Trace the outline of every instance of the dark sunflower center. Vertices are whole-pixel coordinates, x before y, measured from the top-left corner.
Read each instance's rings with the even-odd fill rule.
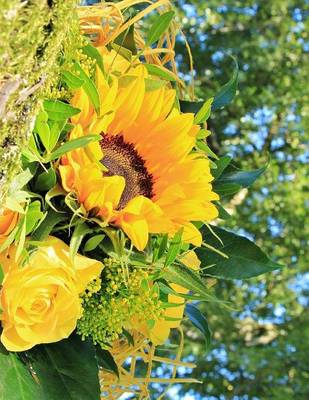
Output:
[[[100,143],[104,156],[102,160],[103,165],[109,170],[103,174],[106,176],[112,176],[116,175],[125,177],[125,188],[122,194],[119,204],[119,209],[124,208],[127,203],[133,198],[139,195],[142,195],[148,198],[152,198],[153,194],[153,184],[152,175],[148,173],[143,159],[137,152],[132,143],[126,143],[121,135],[114,136],[104,135]]]

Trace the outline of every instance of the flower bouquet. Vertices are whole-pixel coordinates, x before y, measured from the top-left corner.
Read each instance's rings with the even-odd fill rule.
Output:
[[[0,216],[1,314],[1,389],[6,400],[21,399],[120,399],[123,394],[142,399],[150,398],[151,383],[161,383],[165,389],[161,399],[172,383],[196,381],[177,377],[177,367],[195,367],[181,358],[185,337],[180,325],[185,318],[204,334],[208,345],[211,336],[206,317],[199,309],[200,302],[216,302],[220,308],[229,306],[214,296],[213,287],[218,279],[245,279],[279,268],[254,243],[216,225],[229,216],[220,200],[252,184],[265,168],[255,171],[240,171],[234,167],[229,156],[217,157],[207,144],[207,121],[211,113],[228,104],[236,93],[238,74],[236,61],[234,74],[217,95],[204,101],[196,101],[192,85],[187,87],[177,72],[174,48],[176,35],[180,35],[192,63],[190,49],[175,19],[175,12],[168,1],[147,2],[140,10],[129,8],[142,2],[125,0],[117,3],[106,3],[77,9],[81,33],[77,35],[68,55],[65,51],[59,56],[60,74],[42,100],[28,143],[21,156],[21,171],[11,180]],[[168,378],[159,375],[155,370],[159,364],[169,365],[171,373]]]

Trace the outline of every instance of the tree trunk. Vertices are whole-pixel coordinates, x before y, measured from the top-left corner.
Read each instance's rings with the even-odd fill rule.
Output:
[[[25,146],[34,123],[34,117],[40,106],[42,99],[48,92],[57,79],[59,72],[59,57],[66,41],[78,30],[77,18],[74,10],[77,0],[27,0],[23,1],[17,0],[0,0],[0,208],[4,203],[6,190],[11,179],[20,170],[21,149]]]

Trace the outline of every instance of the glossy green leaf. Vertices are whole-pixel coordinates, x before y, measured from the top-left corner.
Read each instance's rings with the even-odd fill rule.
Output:
[[[195,114],[203,107],[204,103],[203,101],[199,101],[195,102],[183,100],[179,100],[179,103],[181,112],[186,113],[193,113]]]
[[[227,105],[232,101],[236,94],[238,83],[239,68],[236,60],[234,57],[230,57],[233,59],[234,63],[234,68],[233,73],[231,78],[226,84],[222,86],[219,92],[215,97],[212,106],[212,110],[214,111],[223,107]]]
[[[220,159],[216,161],[217,168],[213,171],[212,172],[213,175],[215,179],[218,179],[222,174],[224,170],[225,170],[232,160],[232,157],[227,155],[226,156],[220,157]]]
[[[74,90],[79,88],[84,84],[84,80],[68,71],[63,71],[61,74],[61,78],[64,83],[66,84],[69,89],[73,89]]]
[[[221,197],[229,196],[239,192],[242,187],[240,185],[233,183],[223,183],[220,181],[215,181],[213,185],[213,190]]]
[[[43,104],[44,105],[44,109],[47,113],[50,120],[57,121],[61,121],[69,118],[81,112],[80,111],[80,110],[71,106],[70,104],[65,103],[58,100],[45,100]]]
[[[12,352],[7,352],[4,348],[2,344],[0,344],[0,400],[43,400],[44,398],[39,385],[35,381],[26,365],[22,362],[17,354]]]
[[[169,11],[161,15],[157,15],[154,20],[147,34],[146,39],[146,46],[150,46],[160,39],[161,35],[167,30],[170,24],[174,17],[175,13],[174,11]]]
[[[96,354],[99,366],[105,370],[113,373],[118,377],[119,377],[119,373],[117,365],[114,359],[109,351],[102,349],[98,344],[95,348],[96,352]]]
[[[48,160],[49,161],[51,161],[59,158],[63,155],[69,152],[78,148],[86,147],[89,144],[93,142],[98,141],[101,139],[101,135],[88,135],[86,136],[80,137],[66,142],[49,155]]]
[[[218,227],[212,226],[213,231],[219,236],[223,243],[223,246],[213,234],[206,228],[202,228],[203,239],[205,243],[216,248],[228,256],[226,259],[219,254],[203,247],[195,250],[203,265],[215,265],[204,270],[207,275],[227,279],[246,279],[257,276],[283,267],[269,259],[266,255],[255,243],[244,237]]]
[[[231,172],[226,173],[221,176],[218,182],[225,184],[225,183],[236,184],[237,184],[244,188],[249,186],[253,184],[265,171],[267,167],[268,166],[265,166],[261,168],[256,170],[246,171],[235,170]]]
[[[206,349],[209,349],[211,342],[211,331],[209,327],[207,319],[195,305],[188,303],[185,308],[185,313],[196,328],[200,330],[204,337],[206,346]]]
[[[37,375],[40,385],[44,394],[44,400],[54,400],[58,399],[73,400],[100,400],[99,371],[95,354],[94,346],[88,342],[82,340],[77,336],[71,336],[70,338],[59,342],[45,345],[39,345],[27,353],[33,369]],[[32,400],[36,400],[35,396]]]
[[[99,113],[100,105],[100,99],[99,94],[96,87],[94,83],[91,79],[84,71],[78,63],[75,63],[74,66],[75,70],[79,73],[79,77],[83,80],[84,80],[83,88],[89,97],[89,98],[93,105],[97,113]]]
[[[219,214],[219,216],[218,216],[220,219],[227,220],[231,218],[231,216],[219,202],[215,202],[215,206],[217,207]]]

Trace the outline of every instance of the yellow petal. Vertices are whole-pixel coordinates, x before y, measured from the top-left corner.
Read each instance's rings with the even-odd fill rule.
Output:
[[[188,267],[194,269],[192,270],[197,270],[200,268],[201,262],[194,251],[192,250],[191,250],[181,255],[180,259],[182,263]]]
[[[149,235],[148,225],[145,219],[136,216],[131,214],[126,214],[121,217],[118,223],[126,234],[130,239],[134,246],[140,251],[144,250],[147,244],[148,240],[148,233]]]

